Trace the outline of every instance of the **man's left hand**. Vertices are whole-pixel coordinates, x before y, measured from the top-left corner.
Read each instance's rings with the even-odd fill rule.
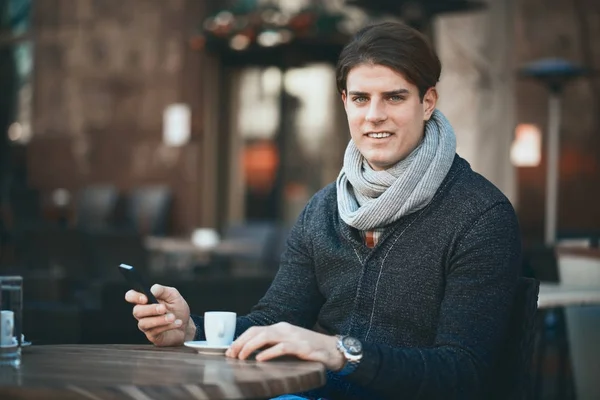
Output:
[[[292,355],[304,360],[321,362],[328,369],[332,371],[338,371],[342,369],[345,363],[345,359],[342,354],[337,348],[337,338],[295,326],[284,322],[268,326],[255,326],[250,328],[235,341],[226,352],[226,356],[234,358],[246,359],[255,351],[264,349],[256,355],[256,361],[264,361],[286,355]]]

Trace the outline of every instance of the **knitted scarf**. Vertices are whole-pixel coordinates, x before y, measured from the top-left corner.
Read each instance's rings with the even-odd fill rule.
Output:
[[[444,115],[437,108],[425,125],[425,132],[423,140],[407,157],[385,171],[376,171],[371,168],[351,139],[345,153],[343,167],[336,181],[338,210],[343,221],[354,228],[361,230],[370,230],[388,225],[407,215],[424,208],[431,200],[451,167],[456,151],[456,138],[452,127]]]

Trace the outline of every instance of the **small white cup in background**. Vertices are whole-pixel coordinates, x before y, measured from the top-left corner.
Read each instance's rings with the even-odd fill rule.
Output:
[[[227,346],[231,344],[235,335],[236,321],[236,313],[230,312],[213,311],[211,312],[205,312],[204,317],[204,325],[206,341],[209,346]]]
[[[0,310],[0,335],[1,333],[0,341],[0,345],[5,346],[12,345],[14,342],[13,336],[14,326],[14,312],[10,310]]]
[[[220,239],[218,233],[214,229],[204,228],[199,228],[194,230],[191,236],[191,240],[194,245],[200,248],[210,248],[214,247],[219,243]]]

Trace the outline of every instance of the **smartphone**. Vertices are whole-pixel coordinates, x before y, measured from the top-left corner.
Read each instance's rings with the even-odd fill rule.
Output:
[[[132,266],[125,264],[120,264],[118,267],[122,274],[128,282],[131,288],[141,293],[145,294],[148,299],[149,303],[159,304],[157,300],[151,292],[150,287],[142,277],[142,275]]]

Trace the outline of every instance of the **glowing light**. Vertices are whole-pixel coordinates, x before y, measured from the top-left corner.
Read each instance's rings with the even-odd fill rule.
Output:
[[[240,34],[236,34],[233,38],[232,37],[229,44],[232,49],[240,51],[245,50],[250,44],[250,39],[248,36]]]
[[[17,122],[14,122],[9,126],[8,131],[8,139],[14,142],[21,140],[23,137],[23,128],[21,124]]]
[[[270,96],[279,96],[279,92],[282,84],[282,74],[281,70],[277,67],[269,67],[263,70],[261,80],[262,87],[265,93]]]
[[[515,139],[512,144],[510,152],[511,161],[514,166],[521,167],[534,167],[539,165],[541,160],[541,133],[538,126],[531,124],[519,124],[516,129],[515,134]]]
[[[261,46],[266,47],[272,47],[280,43],[282,38],[282,36],[279,32],[273,31],[265,31],[261,33],[257,36],[257,41]]]
[[[66,189],[62,188],[58,188],[53,191],[51,195],[52,201],[55,205],[59,207],[63,207],[67,206],[70,202],[71,198],[71,196],[70,192]]]
[[[217,26],[217,24],[214,19],[210,18],[206,20],[203,25],[206,30],[212,31],[216,30]]]
[[[163,142],[170,147],[176,147],[183,146],[189,142],[191,134],[191,111],[188,105],[184,104],[171,104],[163,111]]]
[[[234,17],[232,13],[228,11],[222,11],[216,15],[214,19],[216,24],[223,26],[225,26],[233,23],[235,18]]]

